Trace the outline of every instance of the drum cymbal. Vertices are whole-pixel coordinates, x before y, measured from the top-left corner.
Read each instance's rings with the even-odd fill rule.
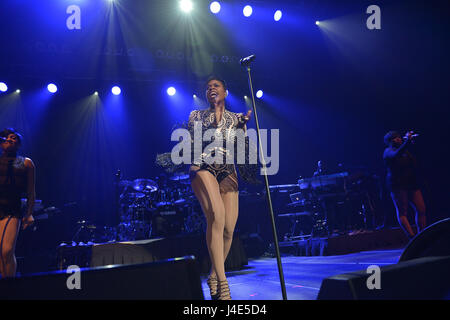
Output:
[[[176,206],[183,206],[189,202],[185,199],[179,199],[177,200],[176,200],[172,203]]]
[[[177,173],[170,177],[170,180],[175,181],[185,180],[189,179],[189,175],[187,174],[181,173]]]
[[[137,179],[132,182],[132,188],[137,191],[142,192],[153,192],[158,190],[158,186],[156,182],[152,180],[148,179]]]

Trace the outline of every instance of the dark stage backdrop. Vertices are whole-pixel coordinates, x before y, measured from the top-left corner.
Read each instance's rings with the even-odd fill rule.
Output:
[[[252,54],[257,57],[252,67],[255,88],[264,90],[264,98],[257,101],[262,128],[280,130],[280,172],[269,179],[271,184],[295,183],[299,177],[311,177],[319,159],[335,169],[365,166],[371,174],[384,175],[382,159],[384,134],[390,130],[415,130],[421,135],[414,146],[425,180],[424,188],[431,221],[450,215],[448,197],[450,189],[449,148],[449,25],[447,1],[376,1],[381,10],[381,30],[369,30],[365,24],[369,16],[366,11],[372,1],[254,1],[254,14],[246,19],[241,13],[246,1],[222,1],[222,11],[217,15],[210,14],[208,1],[196,1],[193,12],[188,16],[178,10],[177,1],[98,1],[76,0],[51,1],[5,0],[0,2],[0,81],[8,84],[9,91],[0,94],[0,127],[15,127],[25,136],[22,153],[34,159],[37,169],[37,197],[47,205],[61,206],[77,202],[76,213],[100,223],[112,223],[114,208],[114,174],[120,168],[125,179],[154,178],[162,172],[154,164],[155,154],[171,150],[170,134],[173,124],[186,119],[192,109],[204,104],[204,81],[209,74],[216,73],[228,80],[230,95],[229,106],[232,111],[245,112],[249,107],[242,97],[249,94],[246,73],[238,64],[239,58]],[[50,95],[45,88],[50,81],[60,88],[55,95]],[[121,96],[111,96],[110,88],[118,84],[122,90]],[[273,21],[273,11],[283,9],[283,18],[278,22]],[[168,86],[177,87],[177,94],[171,98],[165,93]],[[19,87],[21,94],[13,93]]]

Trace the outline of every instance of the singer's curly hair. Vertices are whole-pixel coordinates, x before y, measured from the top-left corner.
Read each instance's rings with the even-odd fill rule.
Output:
[[[0,132],[0,137],[6,138],[9,136],[7,135],[14,134],[16,136],[20,144],[22,143],[23,137],[18,131],[12,128],[5,128],[4,130]]]
[[[220,77],[216,75],[211,75],[211,77],[210,75],[206,81],[205,85],[207,86],[208,83],[213,80],[217,80],[217,81],[221,82],[224,87],[225,90],[227,90],[227,86],[225,81]]]
[[[386,146],[390,146],[392,140],[397,137],[401,137],[400,133],[396,131],[389,131],[384,137],[384,142]]]

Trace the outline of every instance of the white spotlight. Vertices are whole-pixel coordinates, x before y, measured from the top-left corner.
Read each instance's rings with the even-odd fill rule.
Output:
[[[49,84],[48,84],[47,88],[50,93],[54,93],[57,92],[57,86],[55,84],[51,83]]]
[[[8,89],[7,85],[3,82],[0,82],[0,91],[2,92],[6,92]]]
[[[219,13],[221,9],[221,6],[219,2],[215,1],[210,4],[210,11],[215,14]]]
[[[179,6],[182,11],[186,13],[188,13],[192,11],[193,7],[193,5],[191,1],[189,0],[182,0],[179,2]]]
[[[262,90],[258,90],[256,94],[257,99],[258,98],[261,98],[263,95],[263,91]]]
[[[167,94],[170,96],[171,96],[175,95],[176,91],[177,90],[173,87],[169,87],[167,90]]]
[[[112,87],[111,91],[114,95],[118,95],[121,94],[121,90],[120,87],[116,86],[115,86],[113,87]]]
[[[321,23],[318,21],[316,21],[315,24],[318,25]]]
[[[18,89],[14,92],[19,93],[22,91],[19,89]]]
[[[282,17],[282,12],[281,10],[277,10],[274,15],[274,19],[275,21],[279,21]]]
[[[243,10],[243,13],[245,17],[250,17],[252,14],[252,7],[250,5],[246,5]]]

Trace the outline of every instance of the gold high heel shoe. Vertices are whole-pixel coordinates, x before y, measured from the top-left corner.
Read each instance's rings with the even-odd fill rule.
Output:
[[[217,300],[218,298],[218,279],[214,277],[210,277],[207,279],[207,283],[210,290],[210,295],[212,300]]]
[[[217,296],[218,296],[217,300],[231,300],[230,290],[229,287],[228,282],[227,280],[221,281],[219,279],[218,284],[218,292]]]

